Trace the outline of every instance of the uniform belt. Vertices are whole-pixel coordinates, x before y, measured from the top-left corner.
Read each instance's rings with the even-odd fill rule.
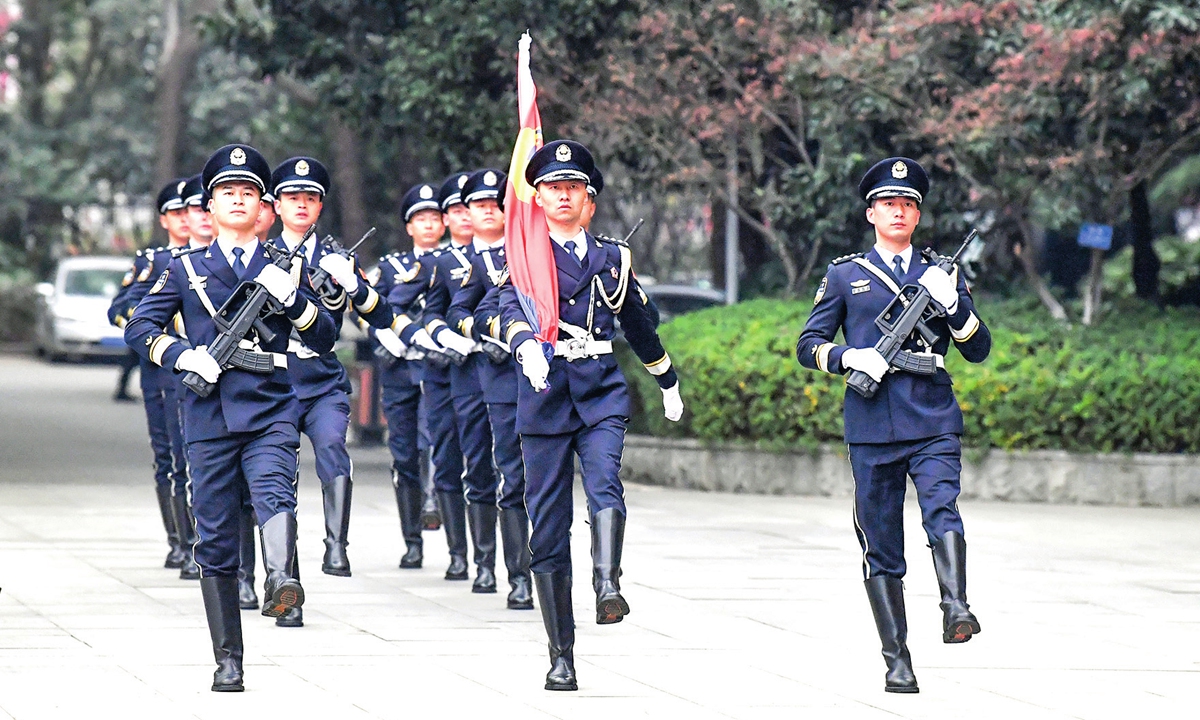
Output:
[[[239,342],[239,350],[250,355],[269,357],[272,365],[276,368],[283,369],[287,369],[288,365],[288,360],[287,355],[283,353],[269,352],[262,351],[253,343],[244,339]]]
[[[603,340],[579,339],[560,340],[556,343],[554,356],[559,357],[565,357],[569,361],[592,356],[611,354],[613,350],[611,341]]]
[[[319,357],[319,354],[311,350],[301,342],[293,338],[289,339],[287,353],[296,354],[299,359],[309,359]]]

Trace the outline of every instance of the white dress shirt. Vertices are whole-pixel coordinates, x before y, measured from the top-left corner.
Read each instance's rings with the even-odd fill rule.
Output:
[[[561,238],[550,232],[551,239],[566,251],[565,243],[572,240],[575,244],[574,253],[582,265],[586,257],[587,251],[587,241],[585,231],[581,228],[576,236],[568,238]]]
[[[913,253],[913,248],[911,244],[904,249],[901,253],[894,253],[883,248],[879,243],[873,247],[889,270],[895,270],[894,258],[898,256],[901,258],[901,277],[907,274],[910,268],[910,264]]]

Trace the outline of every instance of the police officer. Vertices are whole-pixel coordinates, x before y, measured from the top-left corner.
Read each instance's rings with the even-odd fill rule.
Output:
[[[436,269],[426,299],[424,326],[429,335],[456,360],[450,367],[450,386],[454,418],[464,463],[462,483],[466,490],[467,510],[477,576],[472,586],[473,593],[496,593],[497,589],[495,574],[498,477],[492,463],[493,440],[479,377],[479,364],[485,362],[479,343],[458,333],[446,323],[446,318],[453,296],[470,277],[474,231],[471,238],[452,237],[449,248],[433,261]],[[503,188],[503,174],[491,169],[481,171],[477,189],[469,196],[465,183],[460,189],[460,201],[469,208],[470,200],[496,199]],[[434,408],[430,407],[430,421],[434,420]]]
[[[644,296],[633,273],[630,249],[618,242],[598,240],[580,227],[594,162],[586,146],[565,139],[547,144],[533,155],[525,170],[525,181],[537,191],[534,200],[544,209],[552,250],[559,292],[559,340],[553,348],[544,347],[536,338],[510,280],[500,290],[501,328],[528,382],[519,382],[517,416],[526,476],[526,501],[532,522],[531,567],[547,633],[552,666],[544,686],[549,690],[576,690],[577,684],[573,663],[574,623],[571,602],[571,563],[569,537],[572,514],[573,455],[578,456],[591,519],[593,574],[597,624],[619,623],[630,609],[620,592],[619,579],[626,511],[619,471],[626,423],[630,410],[626,382],[611,351],[618,317],[628,342],[662,389],[666,417],[677,422],[683,411],[677,375],[647,313]]]
[[[346,435],[349,423],[351,385],[344,368],[332,350],[321,353],[306,347],[298,333],[294,333],[288,344],[288,371],[301,406],[300,430],[310,438],[314,451],[317,474],[321,484],[326,533],[322,570],[325,574],[348,577],[352,570],[346,552],[352,492],[351,463],[346,446]],[[388,328],[393,316],[387,304],[359,273],[354,261],[331,251],[313,235],[301,252],[308,270],[323,269],[333,281],[316,288],[311,286],[311,275],[304,281],[331,314],[338,333],[349,305],[369,324]],[[330,184],[329,174],[323,164],[311,157],[295,157],[282,162],[271,174],[271,187],[276,211],[283,225],[281,236],[273,241],[281,248],[291,250],[297,246],[310,226],[318,222]],[[299,618],[291,618],[293,624],[298,624]]]
[[[420,453],[421,407],[421,389],[427,348],[422,348],[413,337],[419,333],[429,346],[433,344],[419,332],[421,305],[433,269],[429,262],[437,251],[444,229],[434,186],[420,183],[408,191],[401,201],[401,214],[413,245],[413,250],[389,254],[379,260],[375,287],[381,295],[395,298],[395,307],[400,313],[413,312],[416,321],[407,315],[396,317],[411,344],[403,342],[395,330],[369,328],[367,333],[378,341],[384,351],[380,377],[382,406],[388,426],[388,445],[393,458],[392,478],[405,549],[398,566],[403,569],[417,569],[423,565],[422,515],[425,492],[422,483],[422,468],[429,465]],[[457,546],[447,527],[452,556],[457,547],[462,564],[460,572],[465,573],[465,533]],[[457,528],[463,529],[466,523],[459,511]]]
[[[418,347],[424,354],[421,385],[421,410],[432,444],[433,476],[443,528],[446,534],[451,562],[445,574],[445,580],[468,580],[466,514],[464,488],[464,455],[456,422],[449,359],[442,347],[432,340],[425,328],[430,317],[430,297],[435,292],[438,264],[445,251],[434,246],[415,259],[411,267],[398,269],[388,299],[397,317],[393,327],[405,345]],[[445,181],[437,191],[429,184],[416,185],[405,195],[404,212],[410,216],[406,224],[416,246],[422,249],[436,237],[439,241],[445,230],[445,211],[461,202],[459,191],[466,178],[466,173],[458,173]],[[463,244],[462,223],[454,223],[460,235],[451,234],[451,245]],[[443,284],[439,292],[448,292]]]
[[[141,365],[140,382],[154,459],[156,491],[170,549],[164,567],[180,570],[181,579],[200,579],[199,569],[192,558],[192,545],[195,541],[187,495],[186,459],[173,391],[174,379],[165,370],[135,355]],[[110,323],[123,328],[136,307],[168,265],[172,250],[186,246],[190,239],[183,194],[188,180],[180,177],[162,188],[157,198],[160,225],[168,234],[168,246],[139,251],[109,309]]]
[[[871,251],[838,258],[829,266],[816,294],[815,307],[797,343],[797,359],[806,368],[840,374],[859,369],[880,385],[871,399],[847,391],[844,408],[845,435],[855,483],[854,517],[856,534],[862,547],[865,586],[880,636],[887,668],[885,691],[903,693],[919,692],[906,643],[907,630],[902,585],[906,569],[902,521],[906,476],[913,480],[941,591],[945,643],[965,642],[981,629],[966,600],[963,526],[956,502],[960,490],[962,414],[953,393],[951,379],[943,366],[951,341],[969,362],[982,362],[990,352],[992,338],[977,314],[964,280],[955,269],[949,274],[911,247],[912,235],[920,219],[920,205],[929,192],[929,177],[917,161],[897,156],[877,163],[863,177],[858,190],[868,205],[865,216],[874,227],[876,242]],[[874,320],[907,284],[924,286],[944,315],[926,323],[940,338],[930,347],[916,332],[904,349],[934,356],[936,375],[920,375],[893,369],[874,347],[882,334]],[[845,345],[833,342],[839,330],[844,333]]]
[[[311,292],[299,284],[304,262],[295,262],[291,272],[274,264],[252,233],[262,195],[270,180],[270,167],[258,151],[246,145],[227,145],[212,155],[202,171],[203,186],[211,195],[209,205],[221,234],[207,250],[174,258],[134,313],[125,330],[126,342],[155,364],[184,373],[193,373],[216,387],[205,397],[189,391],[184,403],[184,424],[197,529],[196,560],[201,569],[201,587],[217,664],[212,691],[242,691],[242,640],[236,577],[239,561],[239,518],[243,494],[248,489],[259,523],[266,578],[263,614],[273,618],[303,604],[304,590],[292,574],[296,539],[295,490],[300,408],[286,369],[289,331],[294,327],[307,347],[326,353],[334,345],[335,323]],[[280,310],[262,317],[272,339],[251,330],[241,349],[259,355],[275,369],[267,374],[220,366],[206,349],[219,335],[214,316],[242,283],[250,279],[267,291]],[[161,329],[179,312],[191,347]]]
[[[528,517],[524,501],[525,481],[520,442],[516,427],[517,380],[516,367],[508,346],[487,332],[489,323],[498,330],[498,309],[499,287],[506,261],[504,247],[504,213],[498,188],[506,185],[506,174],[493,170],[482,170],[471,174],[462,190],[474,230],[470,272],[466,281],[456,293],[447,314],[447,322],[459,335],[478,342],[484,351],[475,362],[492,432],[494,461],[500,477],[498,501],[501,537],[510,590],[506,602],[509,609],[533,609],[528,542]],[[489,177],[498,180],[493,186],[486,183]],[[477,313],[484,315],[477,324]]]

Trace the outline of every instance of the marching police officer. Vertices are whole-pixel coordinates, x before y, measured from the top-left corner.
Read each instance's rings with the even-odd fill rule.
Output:
[[[482,170],[471,174],[462,190],[474,230],[470,271],[464,284],[456,293],[446,316],[448,324],[462,336],[478,342],[483,351],[475,362],[492,432],[495,464],[500,476],[498,500],[501,538],[510,589],[506,602],[509,609],[533,609],[533,603],[528,544],[529,524],[524,498],[525,482],[519,435],[516,428],[517,384],[516,364],[507,345],[487,333],[488,319],[476,319],[481,310],[498,330],[498,307],[499,287],[505,265],[504,236],[504,211],[500,203],[499,188],[506,185],[506,174],[493,170]],[[493,185],[486,184],[489,178],[497,179]]]
[[[815,307],[797,343],[797,358],[804,367],[841,375],[859,369],[880,385],[871,398],[847,391],[844,408],[845,435],[855,483],[854,517],[856,534],[862,547],[865,585],[880,637],[887,668],[885,691],[916,694],[918,688],[906,643],[907,632],[902,583],[906,570],[902,521],[906,476],[913,480],[941,591],[944,643],[966,642],[981,629],[966,600],[964,527],[956,503],[960,489],[962,416],[943,360],[952,342],[969,362],[982,362],[990,352],[992,338],[977,314],[964,279],[955,268],[949,274],[930,259],[912,250],[911,237],[920,219],[920,205],[929,192],[929,177],[917,161],[897,156],[877,163],[863,177],[858,190],[868,205],[865,216],[874,227],[876,242],[871,251],[838,258],[831,264],[816,293]],[[922,285],[945,315],[929,319],[926,324],[940,338],[930,346],[917,332],[903,347],[912,352],[933,356],[937,367],[935,375],[920,375],[892,368],[874,346],[883,335],[874,320],[896,297],[904,285]],[[846,344],[833,342],[840,329]]]
[[[351,576],[351,570],[346,550],[352,491],[351,462],[346,446],[346,435],[349,423],[351,384],[343,366],[331,349],[322,353],[307,347],[296,332],[288,343],[288,371],[301,406],[300,430],[310,438],[314,451],[317,474],[321,484],[326,533],[322,572],[336,576]],[[302,281],[315,293],[332,316],[339,334],[348,303],[368,324],[388,328],[393,316],[386,303],[359,273],[354,261],[332,251],[314,235],[308,239],[301,253],[309,270],[319,267],[332,279],[320,287],[311,287],[311,274]],[[330,184],[329,174],[323,164],[311,157],[294,157],[283,162],[271,174],[271,187],[275,208],[283,226],[281,236],[273,241],[281,248],[291,250],[299,244],[308,228],[318,222]]]
[[[526,501],[532,522],[531,565],[549,643],[552,666],[544,686],[549,690],[576,690],[577,684],[573,663],[574,623],[571,602],[571,565],[569,536],[572,514],[573,454],[579,457],[591,521],[593,572],[597,624],[619,623],[630,609],[620,592],[619,579],[626,511],[619,471],[629,404],[626,382],[611,351],[618,317],[629,344],[662,389],[666,417],[677,422],[683,411],[677,375],[655,331],[632,267],[630,249],[619,242],[599,240],[582,229],[581,220],[595,163],[588,148],[567,139],[548,144],[534,154],[525,169],[525,181],[536,190],[535,200],[545,211],[555,268],[559,292],[560,338],[554,348],[544,347],[534,335],[511,280],[500,291],[501,329],[528,382],[519,382],[517,416],[526,476]]]
[[[217,666],[211,690],[222,692],[243,690],[242,639],[236,575],[239,563],[239,515],[247,486],[259,523],[266,577],[263,614],[273,618],[303,604],[304,590],[292,574],[296,540],[295,493],[300,407],[287,372],[287,342],[294,327],[306,346],[321,354],[333,347],[335,323],[310,291],[299,285],[304,263],[295,261],[291,272],[275,264],[253,233],[260,202],[270,180],[270,166],[253,147],[237,144],[220,148],[207,162],[201,176],[220,235],[206,251],[175,257],[139,305],[125,329],[126,342],[153,363],[183,373],[192,373],[215,387],[207,397],[188,391],[183,410],[197,535],[195,558],[201,569],[201,587]],[[251,280],[267,292],[280,309],[260,318],[270,333],[251,330],[239,348],[251,358],[274,369],[264,373],[219,365],[207,349],[220,335],[214,317],[242,283]],[[190,347],[162,330],[180,312]]]
[[[401,569],[417,569],[423,565],[422,513],[425,492],[422,483],[422,469],[428,466],[420,451],[422,377],[426,374],[424,359],[429,349],[413,338],[418,334],[428,347],[433,345],[420,330],[421,307],[432,270],[429,261],[439,252],[437,248],[444,233],[441,211],[433,185],[420,184],[410,189],[402,199],[401,213],[413,245],[413,250],[389,254],[379,260],[375,285],[378,293],[395,299],[394,309],[400,313],[413,312],[413,317],[397,314],[396,321],[411,343],[407,345],[393,329],[367,329],[386,353],[381,364],[380,379],[383,409],[388,426],[388,445],[393,458],[392,479],[406,550],[399,563]],[[460,507],[456,526],[453,518],[446,526],[452,559],[458,551],[459,572],[465,576],[465,521]],[[456,438],[442,446],[458,453]],[[459,539],[450,532],[454,526],[464,533]],[[442,461],[447,468],[455,466],[448,458]]]
[[[464,462],[462,484],[466,489],[467,511],[477,576],[471,590],[476,593],[497,593],[495,574],[498,479],[492,463],[493,440],[479,377],[479,364],[486,361],[477,342],[458,334],[445,321],[453,296],[469,278],[474,250],[473,235],[466,238],[452,236],[449,247],[433,260],[435,271],[427,294],[423,320],[426,331],[455,361],[450,368],[450,387],[454,419]],[[474,199],[495,198],[502,191],[501,174],[494,170],[484,170]],[[465,184],[460,187],[460,202],[469,207],[469,197]],[[436,410],[431,404],[429,421],[439,423],[443,420],[434,416]]]
[[[173,390],[175,380],[170,374],[147,360],[139,358],[141,387],[155,467],[156,493],[170,549],[164,567],[180,570],[181,579],[200,579],[199,569],[192,559],[192,545],[195,541],[187,495],[186,458]],[[180,177],[162,188],[157,198],[159,221],[168,236],[168,246],[139,251],[109,309],[110,323],[123,328],[136,307],[168,265],[172,250],[186,246],[190,239],[184,195],[188,180]]]

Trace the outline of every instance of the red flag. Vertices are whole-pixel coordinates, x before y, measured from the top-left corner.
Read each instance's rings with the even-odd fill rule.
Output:
[[[521,128],[515,146],[508,174],[505,203],[505,240],[509,273],[528,321],[539,340],[553,345],[557,341],[559,317],[557,273],[544,211],[534,201],[535,190],[525,179],[525,170],[531,157],[543,144],[541,122],[536,100],[536,89],[530,69],[530,36],[525,32],[519,42],[518,69],[518,103]]]

